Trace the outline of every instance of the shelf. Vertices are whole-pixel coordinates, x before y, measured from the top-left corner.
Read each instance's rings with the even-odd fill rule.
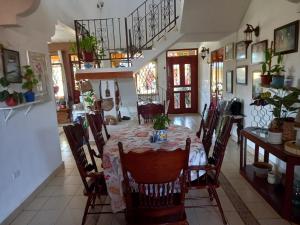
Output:
[[[245,169],[240,171],[241,175],[253,186],[256,191],[260,193],[265,200],[281,215],[281,211],[284,206],[283,202],[284,192],[284,186],[281,184],[270,184],[267,182],[267,178],[265,178],[257,177],[254,172],[254,169],[252,165],[246,165]]]
[[[4,112],[8,111],[7,115],[5,117],[5,122],[6,122],[10,119],[13,114],[13,112],[17,110],[17,109],[21,109],[25,108],[26,109],[24,114],[26,117],[34,105],[41,103],[45,101],[45,99],[39,99],[32,102],[28,102],[24,103],[14,106],[1,106],[0,104],[0,111],[4,111]]]

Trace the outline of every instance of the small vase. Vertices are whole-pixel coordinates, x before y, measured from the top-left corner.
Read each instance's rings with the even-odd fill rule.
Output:
[[[8,97],[5,101],[6,105],[12,107],[17,105],[19,103],[12,97]]]
[[[268,132],[268,136],[267,139],[269,143],[274,144],[282,144],[282,132],[274,132],[269,130]]]
[[[31,102],[35,101],[35,93],[32,91],[28,91],[24,93],[24,95],[26,102]]]
[[[158,142],[162,142],[167,141],[167,130],[165,129],[163,130],[155,130],[154,132],[155,140]]]
[[[285,77],[281,75],[274,75],[272,76],[272,80],[271,87],[273,88],[280,89],[278,88],[283,88],[284,84],[284,79]]]
[[[269,87],[271,82],[272,82],[272,76],[270,75],[261,75],[261,86],[265,87]]]
[[[85,62],[93,62],[94,58],[93,60],[93,52],[83,52],[83,57]]]

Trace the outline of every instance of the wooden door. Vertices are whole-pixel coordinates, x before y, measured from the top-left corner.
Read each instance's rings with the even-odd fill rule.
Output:
[[[167,84],[168,100],[170,100],[169,108],[168,113],[174,114],[181,113],[198,113],[198,55],[192,56],[167,57]]]

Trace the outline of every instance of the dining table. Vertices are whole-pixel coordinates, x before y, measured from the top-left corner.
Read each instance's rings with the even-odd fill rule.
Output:
[[[111,205],[112,211],[116,213],[125,209],[126,207],[123,195],[123,191],[122,187],[123,177],[118,146],[118,142],[122,142],[124,151],[126,154],[130,151],[141,153],[150,150],[164,149],[170,151],[178,149],[178,148],[185,149],[186,141],[187,137],[191,139],[190,153],[189,158],[189,165],[207,165],[207,157],[201,141],[192,130],[186,127],[177,125],[170,125],[167,130],[167,141],[154,143],[150,141],[150,136],[153,135],[153,124],[145,124],[143,125],[131,125],[119,129],[111,134],[110,138],[106,143],[103,150],[103,160],[102,165],[107,187],[108,194],[111,200]],[[191,178],[192,180],[206,173],[204,171],[191,171]]]

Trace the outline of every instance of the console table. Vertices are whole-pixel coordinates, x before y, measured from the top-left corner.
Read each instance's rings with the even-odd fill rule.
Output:
[[[284,145],[277,145],[271,144],[267,142],[265,133],[263,132],[261,128],[248,127],[241,131],[240,158],[240,173],[261,195],[283,218],[287,219],[300,224],[300,209],[293,206],[292,202],[293,192],[294,170],[296,165],[300,165],[300,157],[284,150]],[[252,164],[247,164],[247,140],[249,140],[255,144],[254,157],[254,162],[259,162],[259,148],[264,148],[264,162],[269,162],[269,153],[275,156],[286,163],[286,172],[284,182],[277,184],[268,184],[267,179],[258,177],[255,175],[254,170]]]

